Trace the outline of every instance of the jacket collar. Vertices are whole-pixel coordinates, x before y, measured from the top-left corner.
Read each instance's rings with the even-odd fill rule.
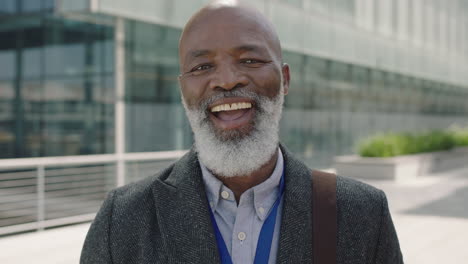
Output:
[[[220,263],[216,240],[210,218],[207,200],[200,167],[199,166],[196,152],[193,149],[177,161],[174,165],[167,178],[158,180],[153,187],[153,194],[155,198],[156,215],[161,234],[165,242],[170,255],[175,257],[181,263]],[[170,259],[166,262],[171,263],[176,260]]]
[[[183,262],[192,263],[220,263],[214,232],[210,219],[208,202],[196,151],[193,149],[175,163],[167,178],[159,179],[153,187],[153,194],[155,198],[156,214],[162,235],[165,239],[168,251]],[[284,146],[280,145],[284,157],[285,175],[285,189],[281,222],[277,263],[301,263],[307,259],[311,259],[311,242],[310,171],[303,163],[295,159]]]
[[[309,168],[304,164],[293,156],[284,146],[280,145],[283,154],[285,167],[285,188],[281,221],[277,263],[312,263],[312,248],[311,207],[311,173]]]

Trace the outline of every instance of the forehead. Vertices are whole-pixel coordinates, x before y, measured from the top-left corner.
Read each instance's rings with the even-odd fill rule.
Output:
[[[237,47],[235,46],[246,45],[270,46],[271,42],[264,31],[254,25],[248,25],[244,22],[237,23],[227,22],[221,23],[200,25],[187,35],[187,36],[181,44],[181,50],[211,49]]]
[[[180,42],[179,51],[182,62],[187,55],[199,50],[208,50],[212,51],[221,50],[228,50],[236,47],[245,46],[255,46],[275,52],[276,40],[274,33],[264,18],[254,14],[244,13],[240,10],[230,11],[232,10],[223,10],[216,12],[211,12],[195,19],[195,21],[189,22],[184,31]]]

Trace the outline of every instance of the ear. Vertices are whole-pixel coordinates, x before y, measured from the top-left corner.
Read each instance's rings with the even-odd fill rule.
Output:
[[[283,85],[284,89],[284,94],[287,95],[289,90],[290,78],[290,72],[289,65],[287,63],[283,63],[282,68]]]
[[[182,74],[179,74],[177,77],[178,83],[180,88],[181,84]]]

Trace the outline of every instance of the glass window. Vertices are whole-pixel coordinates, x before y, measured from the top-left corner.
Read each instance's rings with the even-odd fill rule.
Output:
[[[306,102],[307,107],[312,108],[323,107],[324,102],[328,83],[327,69],[327,61],[323,59],[315,57],[306,56],[305,64],[304,69],[305,69],[304,76],[304,85],[306,88],[305,94]]]
[[[127,131],[126,148],[130,152],[155,151],[181,149],[188,149],[192,144],[192,136],[180,99],[180,93],[177,78],[179,71],[177,46],[180,30],[128,20],[125,27],[126,35],[126,108]]]
[[[304,93],[306,88],[303,83],[304,76],[303,69],[304,69],[303,65],[303,55],[297,53],[285,51],[283,54],[284,61],[290,65],[290,74],[291,78],[290,85],[290,90],[288,94],[285,99],[285,105],[292,108],[300,108],[304,107],[305,100]]]
[[[42,48],[26,48],[28,49],[23,49],[22,56],[22,73],[25,79],[26,78],[39,78],[42,73],[41,69],[43,68],[42,65],[43,60],[42,59]]]
[[[317,58],[309,57],[308,64],[307,62],[308,69],[313,68],[313,75],[315,80],[312,80],[315,82],[314,89],[315,90],[314,103],[315,107],[322,109],[330,109],[334,94],[333,90],[329,88],[330,67],[331,61]],[[310,81],[307,78],[306,81]]]
[[[44,93],[43,110],[45,117],[43,130],[45,131],[42,141],[47,148],[42,150],[46,156],[53,155],[71,155],[101,153],[107,153],[113,150],[113,147],[108,145],[107,137],[113,138],[113,133],[109,133],[113,125],[113,115],[109,115],[109,106],[113,106],[113,102],[107,102],[102,98],[113,98],[113,92],[108,92],[112,90],[105,87],[107,81],[100,76],[97,76],[85,82],[80,78],[59,79],[53,80],[47,80],[44,85]]]
[[[85,44],[80,43],[80,44],[63,45],[59,45],[47,46],[45,49],[45,75],[71,75],[82,74],[85,69]]]
[[[368,111],[370,107],[369,88],[369,69],[360,66],[354,65],[351,68],[351,83],[353,87],[356,91],[356,99],[353,103],[353,109],[356,111]]]
[[[42,104],[45,97],[41,81],[35,80],[30,81],[23,81],[21,88],[22,96],[23,116],[22,121],[25,128],[21,136],[22,155],[27,156],[41,156],[41,148],[43,148],[41,140],[42,118],[48,114],[43,112]]]
[[[15,92],[13,88],[13,81],[1,81],[0,84],[1,91],[0,96],[0,100],[5,101],[13,100],[13,99],[15,96]]]
[[[447,84],[439,83],[438,82],[439,89],[439,93],[436,98],[437,108],[439,113],[442,114],[457,114],[459,105],[458,104],[457,98],[458,92],[456,88]],[[451,105],[453,106],[453,111],[450,111],[447,107]]]
[[[88,54],[88,59],[85,62],[87,66],[86,69],[86,73],[106,73],[113,72],[114,68],[114,56],[113,54],[114,50],[114,46],[113,41],[109,40],[98,40],[90,43],[85,52]],[[89,56],[91,54],[93,56]]]
[[[3,15],[7,15],[16,13],[16,0],[0,0],[0,16]]]
[[[76,75],[94,73],[113,72],[113,39],[112,28],[101,25],[95,25],[87,23],[82,23],[70,21],[56,21],[53,19],[47,19],[45,23],[47,29],[45,32],[47,46],[45,47],[44,56],[45,74],[50,76],[59,75]]]
[[[400,92],[400,88],[398,75],[397,74],[388,72],[385,76],[385,89],[383,94],[384,98],[385,111],[388,112],[394,112],[401,111],[401,102],[399,99],[401,94]]]
[[[423,111],[428,114],[438,114],[440,113],[438,108],[439,106],[438,104],[440,92],[440,84],[436,82],[432,81],[425,81],[424,84],[425,82],[424,98]]]
[[[412,102],[413,102],[414,110],[414,111],[418,113],[422,111],[423,107],[423,82],[421,79],[415,78],[411,78]]]
[[[373,69],[371,72],[370,86],[371,100],[373,103],[373,108],[372,106],[373,111],[381,111],[383,107],[381,103],[382,100],[384,96],[383,93],[384,93],[385,85],[384,81],[385,75],[383,71]]]
[[[46,10],[53,10],[53,9],[55,5],[55,0],[42,0],[43,2],[43,9]]]
[[[112,40],[102,41],[102,45],[100,45],[100,55],[101,53],[104,58],[103,65],[103,70],[105,73],[109,73],[114,72],[114,43]],[[97,54],[96,57],[100,57]]]
[[[353,91],[352,92],[352,87],[350,84],[350,78],[349,65],[339,62],[332,61],[330,65],[329,84],[329,88],[333,94],[332,95],[331,107],[338,109],[338,108],[343,109],[349,109],[350,105],[349,101],[350,95]]]
[[[406,76],[402,75],[399,75],[399,88],[400,86],[399,93],[400,95],[398,100],[401,104],[401,109],[399,109],[403,112],[410,112],[411,107],[410,104],[411,104],[410,91],[411,87],[410,86],[410,78]]]
[[[352,80],[353,84],[356,88],[357,89],[361,90],[366,91],[369,85],[369,73],[368,69],[360,66],[354,65],[351,68],[352,76]]]
[[[331,82],[333,82],[332,86],[342,88],[347,85],[349,84],[350,75],[349,74],[349,65],[344,63],[332,61],[330,65],[330,73],[329,78]]]
[[[0,82],[0,91],[2,91],[0,94],[0,158],[4,158],[13,157],[14,153],[14,147],[15,135],[13,130],[14,116],[14,104],[15,92],[13,88],[12,82]]]
[[[73,155],[107,153],[113,151],[114,102],[113,91],[113,73],[94,69],[104,69],[105,61],[113,61],[106,58],[106,54],[113,55],[112,51],[104,51],[113,40],[112,28],[74,21],[72,22],[57,18],[42,18],[28,16],[5,22],[0,30],[0,36],[9,40],[0,42],[0,84],[0,102],[2,111],[0,115],[1,138],[0,149],[5,149],[1,158]],[[28,7],[38,6],[33,3]],[[5,145],[5,137],[9,143]],[[16,76],[16,69],[20,70]]]
[[[5,80],[13,79],[15,76],[16,60],[16,54],[14,51],[10,50],[3,50],[5,51],[0,51],[0,68],[3,70],[0,70],[0,80]]]
[[[21,1],[22,12],[28,13],[29,12],[36,12],[41,10],[42,8],[42,0],[18,0],[16,1]]]

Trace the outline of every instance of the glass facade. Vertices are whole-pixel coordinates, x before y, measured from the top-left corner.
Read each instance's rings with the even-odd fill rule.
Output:
[[[0,16],[4,16],[13,15],[33,13],[42,12],[51,12],[54,7],[54,0],[0,0]]]
[[[455,123],[463,123],[468,112],[468,89],[381,70],[284,50],[284,59],[291,67],[291,87],[285,102],[284,117],[281,122],[281,140],[295,153],[312,166],[326,167],[331,165],[333,157],[340,154],[351,154],[357,141],[370,134],[385,131],[416,131],[432,129],[443,129]],[[180,103],[180,95],[177,80],[179,74],[177,48],[179,29],[128,20],[126,24],[126,63],[127,151],[133,152],[187,149],[192,145],[191,131]]]
[[[3,20],[0,29],[0,86],[0,158],[10,158],[108,153],[113,152],[114,116],[113,31],[112,27],[69,20],[44,13],[28,16],[12,16]],[[4,4],[1,10],[8,10],[10,5]],[[23,8],[30,7],[27,3],[32,2],[24,1]]]
[[[284,116],[281,122],[281,139],[293,152],[297,154],[311,166],[330,167],[334,156],[353,153],[356,143],[362,138],[375,133],[394,131],[421,131],[435,129],[445,129],[454,124],[467,125],[468,105],[468,88],[441,83],[357,65],[285,51],[283,60],[290,65],[292,73],[290,90],[286,98]]]
[[[290,64],[292,79],[290,92],[286,99],[284,117],[281,123],[281,139],[289,148],[312,166],[324,167],[331,166],[332,156],[352,153],[354,146],[359,139],[373,133],[384,131],[408,131],[445,128],[453,124],[466,125],[468,89],[452,82],[437,81],[391,70],[387,67],[371,66],[348,60],[347,53],[358,39],[353,34],[335,25],[352,25],[386,37],[396,36],[416,43],[430,41],[436,47],[454,48],[456,52],[463,52],[466,34],[460,34],[461,30],[468,27],[466,18],[456,16],[454,21],[446,14],[457,13],[452,4],[446,8],[432,0],[430,5],[417,0],[407,1],[281,0],[290,10],[302,9],[315,15],[310,30],[314,32],[313,48],[336,47],[336,57],[301,52],[287,45],[284,51],[284,61]],[[99,24],[90,20],[77,19],[54,12],[54,0],[0,0],[0,14],[2,21],[0,28],[0,152],[0,158],[13,158],[115,153],[116,90],[115,85],[115,29],[113,24]],[[181,17],[190,15],[189,11],[178,11],[182,1],[147,1],[160,8],[154,15],[148,10],[145,16],[160,15],[169,23],[144,22],[128,17],[124,18],[124,58],[125,152],[147,152],[189,149],[193,143],[192,134],[181,103],[177,77],[179,73],[177,45],[181,30],[179,26],[174,26]],[[396,56],[395,61],[404,61],[405,52],[388,54],[384,43],[374,47],[377,61]],[[99,2],[101,8],[113,7],[108,0]],[[356,43],[356,53],[369,47]],[[332,17],[335,24],[331,26],[322,17]],[[430,19],[440,9],[439,19]],[[462,9],[466,8],[461,1],[454,1]],[[194,8],[204,1],[192,2]],[[119,0],[115,5],[129,4]],[[444,30],[456,24],[455,30]],[[309,43],[305,35],[303,45]],[[273,14],[273,22],[279,19]],[[139,10],[137,5],[131,11]],[[362,57],[369,53],[362,52]]]
[[[126,38],[125,47],[125,80],[126,94],[125,98],[126,108],[126,148],[128,152],[159,151],[188,149],[192,144],[191,131],[182,106],[180,102],[181,98],[177,79],[179,74],[178,53],[178,41],[181,30],[168,27],[164,27],[135,21],[127,21],[125,25],[125,34]]]

